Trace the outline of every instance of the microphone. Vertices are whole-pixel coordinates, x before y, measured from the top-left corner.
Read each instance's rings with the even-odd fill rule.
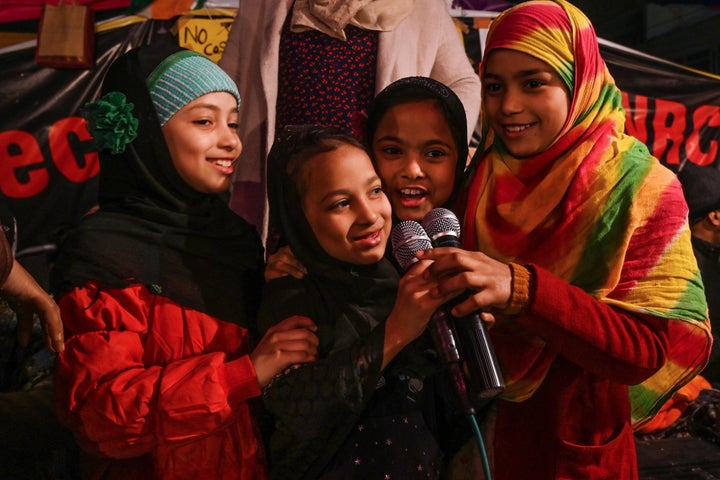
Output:
[[[461,359],[456,345],[455,338],[448,322],[449,317],[442,308],[434,313],[428,324],[435,347],[444,362],[448,364],[454,385],[465,413],[474,414],[475,410],[469,398],[463,373],[460,367]],[[433,248],[430,238],[420,224],[414,221],[404,221],[397,224],[393,229],[391,239],[393,253],[401,268],[406,271],[419,260],[415,257],[416,252]]]
[[[419,260],[416,256],[416,252],[433,248],[430,237],[419,223],[414,221],[402,221],[393,228],[391,235],[391,241],[393,253],[401,268],[406,271]]]
[[[470,388],[480,401],[488,400],[497,396],[505,389],[505,383],[486,327],[477,312],[460,318],[453,317],[450,313],[451,308],[468,298],[469,293],[465,293],[448,302],[444,306],[450,324],[455,336],[459,341],[459,352],[465,364],[469,377]],[[460,223],[453,212],[444,208],[435,208],[426,214],[420,223],[430,238],[433,247],[460,247]]]

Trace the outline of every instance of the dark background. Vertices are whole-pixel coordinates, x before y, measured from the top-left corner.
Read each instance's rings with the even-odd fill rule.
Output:
[[[670,2],[662,0],[569,0],[589,17],[599,36],[607,40],[668,60],[690,67],[720,75],[720,0],[691,0]]]

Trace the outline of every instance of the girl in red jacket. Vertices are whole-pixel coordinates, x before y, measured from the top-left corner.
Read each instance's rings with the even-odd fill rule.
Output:
[[[242,146],[236,130],[240,98],[234,82],[210,60],[196,53],[170,46],[150,46],[133,50],[120,57],[111,67],[103,84],[102,98],[84,109],[89,128],[100,150],[101,169],[98,211],[87,216],[63,243],[53,276],[67,334],[66,350],[58,357],[56,386],[59,415],[74,431],[86,455],[84,474],[90,478],[261,479],[266,477],[265,457],[251,402],[272,377],[287,366],[316,359],[316,341],[311,321],[293,318],[277,325],[256,344],[251,336],[262,285],[263,249],[255,229],[227,208],[225,195]]]
[[[711,342],[702,285],[691,248],[686,206],[680,186],[672,172],[661,165],[637,139],[624,134],[625,113],[621,105],[621,95],[599,53],[597,39],[589,20],[567,1],[526,1],[506,11],[491,24],[481,69],[483,138],[474,162],[463,215],[464,250],[439,248],[419,254],[421,258],[435,260],[426,273],[440,282],[439,295],[469,289],[475,293],[453,311],[461,316],[479,309],[496,313],[491,337],[508,386],[487,423],[494,480],[638,478],[632,429],[650,418],[673,392],[696,375],[707,361]]]

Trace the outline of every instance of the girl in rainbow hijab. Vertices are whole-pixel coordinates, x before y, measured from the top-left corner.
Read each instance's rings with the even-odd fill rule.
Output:
[[[439,295],[466,288],[476,292],[452,312],[460,317],[478,309],[495,313],[496,321],[490,334],[508,386],[486,425],[495,480],[604,478],[631,479],[638,478],[633,429],[649,419],[674,391],[694,377],[707,362],[711,342],[703,289],[691,247],[686,206],[678,180],[638,140],[623,133],[625,116],[620,93],[600,55],[596,36],[588,19],[567,1],[527,1],[506,11],[491,24],[481,69],[483,139],[475,158],[462,215],[464,250],[440,248],[418,254],[436,261],[426,272],[440,280]]]

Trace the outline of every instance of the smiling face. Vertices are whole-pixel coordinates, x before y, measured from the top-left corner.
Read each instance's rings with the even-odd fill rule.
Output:
[[[337,149],[315,155],[303,165],[304,188],[305,192],[302,201],[305,215],[321,247],[333,258],[350,264],[370,264],[378,262],[383,258],[391,229],[391,207],[382,189],[381,183],[368,156],[362,149],[342,143]]]
[[[222,193],[229,189],[234,166],[243,147],[237,132],[238,111],[236,98],[228,92],[214,92],[202,96],[187,104],[168,120],[162,129],[173,163],[181,178],[194,189],[203,193]]]
[[[486,62],[482,79],[483,91],[483,104],[490,126],[512,155],[520,158],[534,156],[544,151],[553,144],[563,128],[569,113],[570,95],[562,79],[554,69],[544,62],[524,53],[503,49],[498,49],[490,53]]]
[[[379,123],[372,140],[372,149],[376,167],[396,217],[402,220],[421,220],[427,212],[446,203],[452,194],[458,158],[458,150],[447,120],[434,99],[399,104],[389,108]]]

